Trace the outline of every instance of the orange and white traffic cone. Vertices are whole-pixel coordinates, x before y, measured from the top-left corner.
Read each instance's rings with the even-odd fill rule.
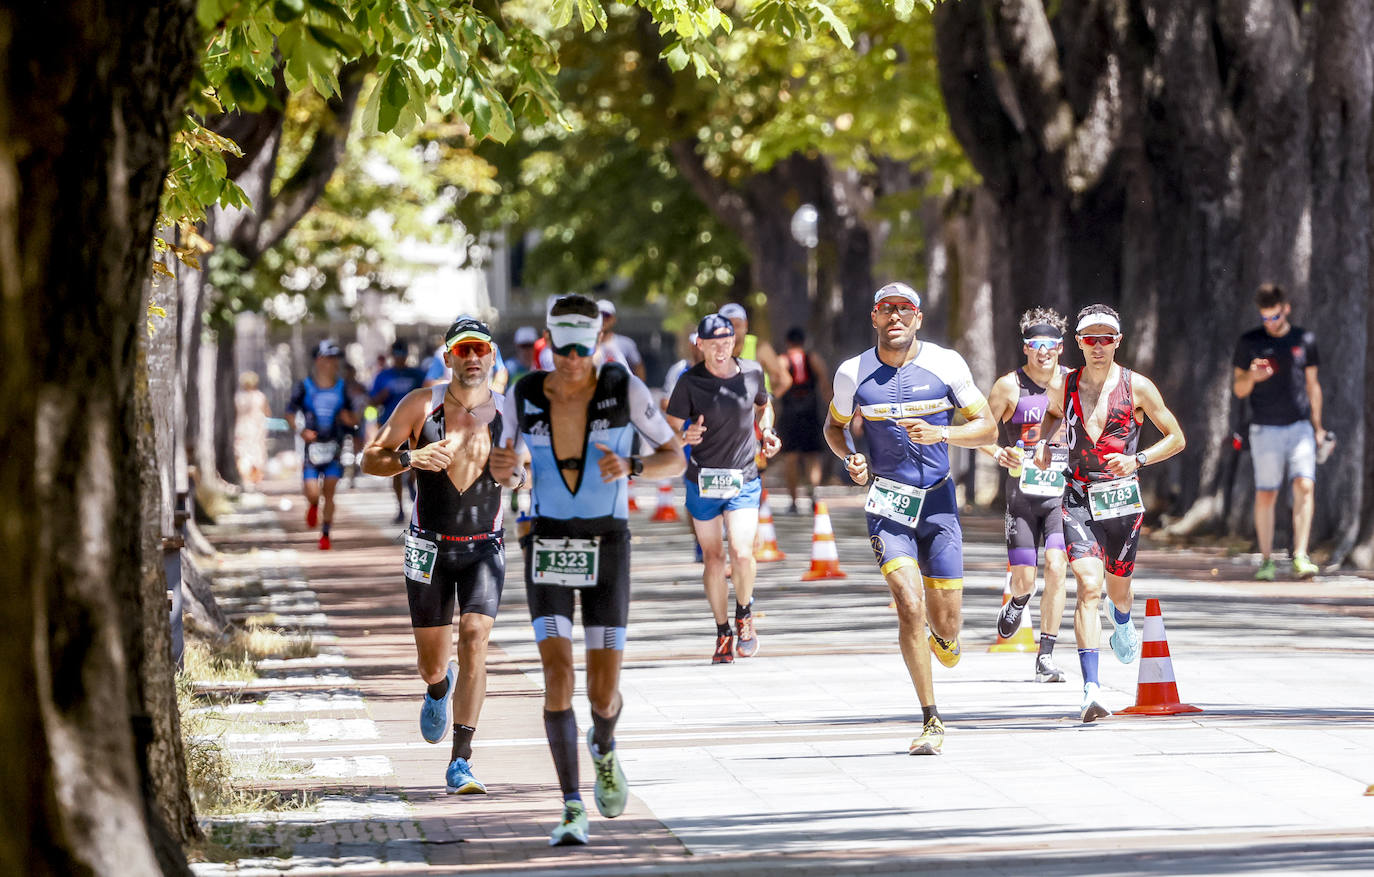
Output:
[[[1159,600],[1153,598],[1148,599],[1144,625],[1136,704],[1118,712],[1118,714],[1151,715],[1171,715],[1185,713],[1204,712],[1201,708],[1180,702],[1164,626]]]
[[[761,498],[758,525],[754,556],[757,562],[773,562],[785,559],[785,555],[778,546],[777,537],[773,516],[768,501],[767,490],[763,490]]]
[[[1003,638],[999,633],[994,643],[989,647],[988,652],[1024,652],[1038,650],[1029,621],[1030,613],[1028,604],[1023,611],[1018,628],[1011,638]],[[1004,591],[1001,604],[1005,606],[1011,598],[1010,584],[1011,580],[1011,571],[1009,565],[1004,584]]]
[[[801,580],[806,581],[848,577],[839,567],[837,550],[827,508],[824,502],[816,502],[815,509],[810,569],[802,575]]]
[[[634,492],[635,483],[633,479],[629,479],[627,487],[627,492],[628,496],[627,503],[627,508],[628,512],[638,512],[640,509],[637,503]]]
[[[680,520],[679,516],[673,504],[673,495],[671,483],[667,481],[662,481],[659,486],[658,491],[657,506],[651,518],[653,522],[676,522]]]

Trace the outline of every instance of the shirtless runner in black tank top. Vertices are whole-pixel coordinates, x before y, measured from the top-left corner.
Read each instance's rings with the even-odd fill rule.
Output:
[[[1143,510],[1136,472],[1145,465],[1160,462],[1184,450],[1183,432],[1151,380],[1114,362],[1122,336],[1119,315],[1106,305],[1091,305],[1078,313],[1077,341],[1087,364],[1065,376],[1063,384],[1049,388],[1049,410],[1042,424],[1042,435],[1052,435],[1062,422],[1066,425],[1069,451],[1068,485],[1063,504],[1064,533],[1071,565],[1078,582],[1075,628],[1085,686],[1080,715],[1085,724],[1113,714],[1101,704],[1098,680],[1098,650],[1101,633],[1098,603],[1105,583],[1115,629],[1109,642],[1122,663],[1132,663],[1140,654],[1140,637],[1130,618],[1133,596],[1131,581]],[[1137,449],[1140,426],[1146,416],[1163,433],[1161,440],[1142,452]],[[1037,461],[1045,466],[1050,458],[1046,442],[1036,446]]]
[[[420,716],[421,736],[430,743],[441,743],[452,718],[455,737],[445,783],[451,794],[485,793],[485,786],[471,775],[471,741],[486,692],[486,655],[489,636],[498,608],[505,576],[501,494],[502,484],[493,479],[487,460],[501,429],[502,397],[489,389],[487,378],[494,354],[489,328],[477,320],[461,317],[447,332],[444,360],[454,373],[452,382],[409,392],[363,453],[363,471],[387,477],[412,468],[416,474],[417,494],[405,540],[405,577],[420,674],[427,685]],[[455,606],[459,613],[457,661],[450,660]],[[516,472],[506,486],[515,487],[523,475]],[[413,451],[397,451],[407,440]]]

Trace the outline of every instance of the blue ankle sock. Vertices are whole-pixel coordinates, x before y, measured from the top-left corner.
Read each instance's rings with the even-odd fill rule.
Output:
[[[1098,649],[1079,649],[1078,654],[1082,673],[1085,683],[1098,684]]]
[[[1112,608],[1112,613],[1114,620],[1117,625],[1123,625],[1129,622],[1131,618],[1131,615],[1129,609],[1123,613],[1113,603]]]

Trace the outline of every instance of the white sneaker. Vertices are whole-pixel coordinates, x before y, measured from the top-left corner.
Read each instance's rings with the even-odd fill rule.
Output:
[[[1100,703],[1100,686],[1096,683],[1086,683],[1084,687],[1084,693],[1080,711],[1082,722],[1086,724],[1091,723],[1099,719],[1113,716],[1112,712]]]

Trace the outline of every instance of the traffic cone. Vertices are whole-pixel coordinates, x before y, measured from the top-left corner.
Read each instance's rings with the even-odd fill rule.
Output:
[[[837,578],[847,578],[846,574],[839,569],[838,556],[827,508],[824,502],[816,502],[815,511],[810,569],[801,576],[802,581]]]
[[[659,484],[657,506],[651,518],[653,522],[676,522],[680,520],[679,516],[673,504],[673,495],[671,482],[665,480]]]
[[[1148,599],[1144,625],[1136,704],[1123,710],[1117,714],[1151,715],[1171,715],[1183,713],[1204,712],[1201,708],[1180,702],[1171,661],[1159,600],[1153,598]]]
[[[1029,604],[1023,611],[1019,626],[1011,638],[1007,639],[998,635],[994,643],[988,648],[988,652],[1024,652],[1038,650],[1029,621]],[[1012,595],[1010,590],[1011,572],[1009,564],[1004,584],[1004,591],[1001,604],[1005,606],[1010,600]]]
[[[754,557],[757,562],[771,562],[783,560],[785,555],[778,546],[773,516],[768,501],[767,490],[763,490],[761,498],[757,534]]]
[[[628,482],[627,491],[628,495],[627,508],[628,512],[640,512],[634,493],[635,482],[632,478]]]

